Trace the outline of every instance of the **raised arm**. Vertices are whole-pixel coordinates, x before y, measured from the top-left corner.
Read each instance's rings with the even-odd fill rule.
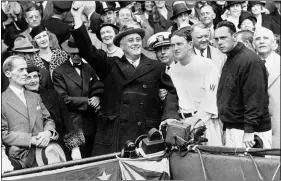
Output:
[[[104,80],[107,75],[110,71],[112,67],[115,62],[115,58],[108,58],[106,53],[102,50],[97,50],[95,46],[93,46],[91,40],[85,27],[83,24],[82,19],[82,12],[84,8],[82,2],[78,1],[77,3],[77,1],[73,3],[72,7],[71,12],[74,18],[74,28],[72,31],[72,35],[79,50],[80,54],[96,71],[101,80]]]

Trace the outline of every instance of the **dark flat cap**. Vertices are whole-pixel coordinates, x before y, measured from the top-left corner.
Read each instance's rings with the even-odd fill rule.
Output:
[[[72,1],[53,1],[53,7],[60,11],[61,12],[65,12],[70,10],[72,5]]]

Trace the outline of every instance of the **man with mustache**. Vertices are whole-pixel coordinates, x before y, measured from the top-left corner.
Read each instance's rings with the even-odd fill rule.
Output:
[[[260,57],[256,53],[249,49],[242,43],[235,40],[236,29],[234,23],[227,21],[222,21],[217,26],[215,30],[215,40],[218,45],[219,50],[227,55],[227,59],[223,67],[218,87],[217,96],[217,102],[219,117],[224,124],[225,136],[225,146],[228,147],[252,148],[255,144],[254,138],[255,134],[262,139],[264,148],[271,148],[271,119],[269,115],[269,110],[268,81],[266,68]]]
[[[178,103],[176,90],[170,78],[165,72],[165,65],[147,58],[142,53],[142,39],[144,36],[144,30],[135,26],[129,25],[123,27],[115,37],[113,43],[124,51],[124,55],[122,58],[114,57],[108,57],[104,51],[99,51],[92,45],[85,28],[82,23],[81,18],[83,6],[79,1],[75,1],[71,11],[74,18],[75,25],[72,34],[81,55],[91,66],[95,68],[99,77],[104,83],[104,92],[101,98],[101,108],[98,119],[97,131],[94,144],[93,156],[121,151],[127,140],[134,140],[142,134],[147,134],[152,127],[158,128],[160,124],[163,124],[178,119]],[[161,88],[169,90],[165,100],[162,102],[158,96],[158,92]]]
[[[191,27],[191,33],[193,45],[193,50],[195,54],[195,55],[211,59],[218,68],[219,71],[221,72],[222,67],[226,59],[226,55],[222,53],[216,48],[210,45],[210,32],[208,28],[205,24],[201,23],[197,24],[196,24]]]

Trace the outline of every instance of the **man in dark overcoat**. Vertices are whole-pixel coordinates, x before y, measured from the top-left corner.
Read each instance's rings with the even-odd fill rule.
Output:
[[[104,93],[101,98],[101,107],[95,140],[94,144],[93,155],[98,155],[116,152],[122,149],[127,140],[134,140],[139,136],[143,134],[147,134],[152,127],[158,128],[159,125],[179,118],[178,111],[178,99],[176,90],[170,78],[165,72],[165,65],[159,62],[147,58],[141,53],[142,45],[142,39],[144,36],[144,30],[140,28],[128,27],[123,27],[118,35],[114,39],[114,45],[119,46],[124,52],[123,58],[113,57],[108,57],[104,51],[98,50],[93,46],[81,19],[83,9],[83,5],[77,1],[72,6],[72,12],[75,23],[74,30],[72,34],[81,55],[96,71],[101,80],[104,82]],[[162,102],[158,96],[158,93],[161,88],[167,89],[168,93],[166,99]]]
[[[67,52],[69,56],[69,59],[54,70],[53,75],[53,81],[54,87],[59,94],[62,98],[71,115],[71,119],[72,129],[64,136],[64,140],[66,145],[71,151],[71,156],[73,160],[87,157],[91,156],[93,146],[96,127],[96,120],[97,112],[99,108],[100,97],[103,91],[103,83],[99,81],[97,76],[93,68],[88,64],[83,62],[82,58],[79,55],[79,50],[76,48],[75,43],[71,36],[70,39],[64,42],[62,45],[63,50]]]

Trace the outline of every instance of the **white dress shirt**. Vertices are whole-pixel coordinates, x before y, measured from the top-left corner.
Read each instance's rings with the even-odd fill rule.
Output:
[[[12,85],[9,85],[9,87],[19,98],[25,105],[26,107],[27,105],[24,93],[24,88],[22,88],[20,89]]]
[[[126,57],[129,62],[136,68],[139,64],[140,60],[140,58],[136,60],[132,60]]]
[[[79,76],[81,76],[81,70],[79,68],[75,67],[74,67]],[[69,60],[72,66],[73,66],[73,62],[70,57]],[[81,64],[81,63],[80,62],[80,64]]]
[[[201,56],[201,51],[197,49],[194,47],[194,50],[197,56]],[[206,48],[203,52],[203,57],[207,58],[207,50]]]

